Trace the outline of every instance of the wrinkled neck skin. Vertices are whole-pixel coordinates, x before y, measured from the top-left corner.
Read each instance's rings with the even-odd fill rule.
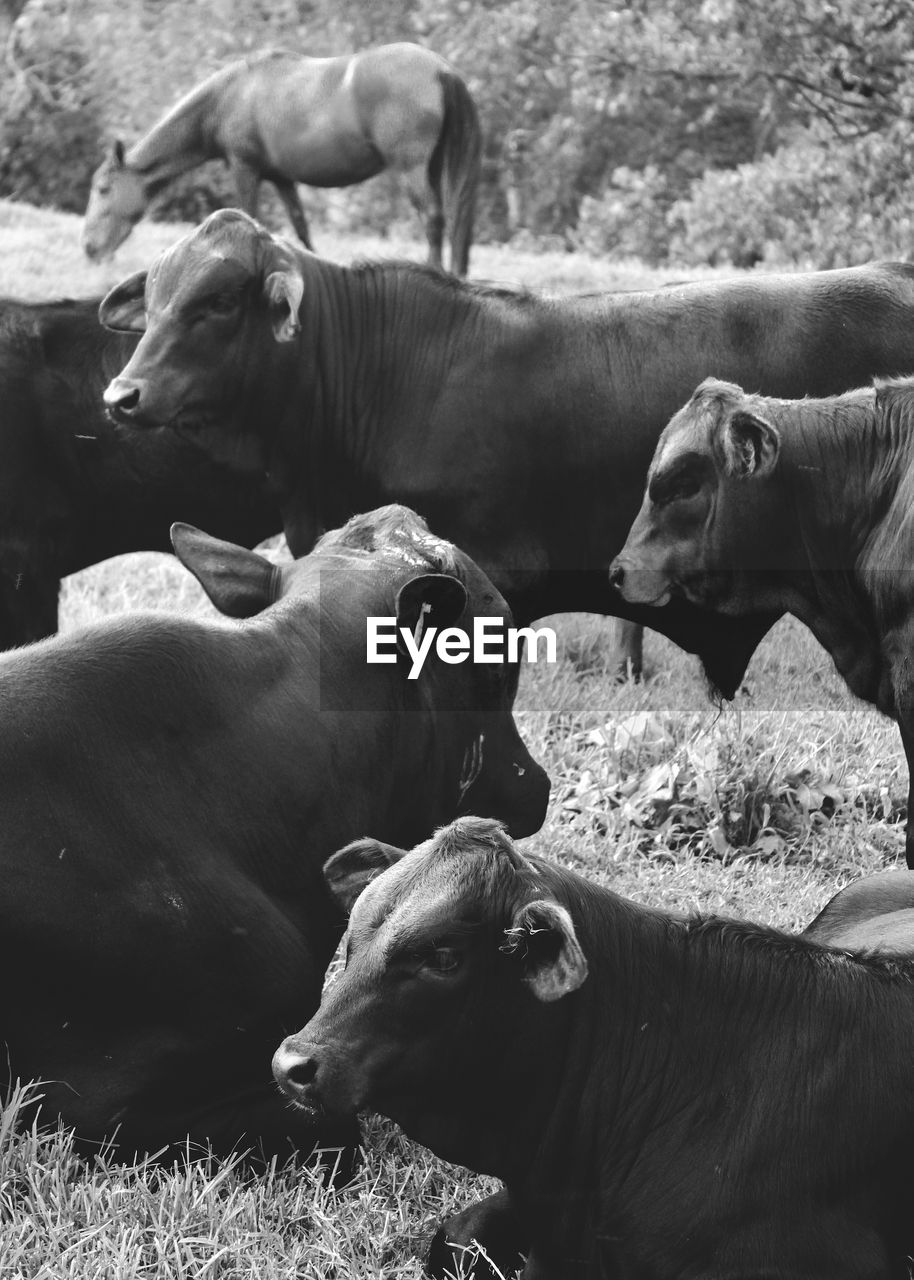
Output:
[[[785,485],[789,496],[788,517],[795,561],[783,578],[782,606],[805,623],[830,654],[852,691],[892,716],[896,709],[885,657],[886,622],[901,603],[897,590],[904,592],[904,568],[914,562],[914,481],[906,459],[912,447],[891,409],[876,418],[871,391],[867,400],[816,412],[810,404],[801,431],[782,426],[782,453],[775,480]]]
[[[301,253],[306,285],[300,312],[301,330],[293,343],[277,344],[275,362],[283,389],[268,387],[275,422],[267,465],[289,528],[303,519],[317,530],[335,527],[357,512],[403,496],[385,483],[385,471],[393,467],[382,423],[401,434],[411,431],[411,423],[428,422],[447,373],[423,358],[414,337],[435,330],[434,287],[419,291],[409,277],[401,288],[379,270],[350,270]],[[448,323],[451,344],[459,344],[453,321],[454,299],[443,293],[439,303],[442,323]],[[417,299],[422,306],[422,323],[413,322],[410,313]],[[251,411],[266,425],[264,411],[254,403]],[[300,544],[292,550],[299,555],[309,548]],[[412,350],[403,349],[410,334]]]
[[[751,930],[724,947],[714,925],[708,945],[690,923],[613,898],[612,919],[595,928],[576,910],[574,927],[592,968],[582,988],[563,998],[532,1039],[519,1023],[500,1031],[500,1059],[487,1063],[480,1093],[489,1105],[479,1116],[462,1106],[450,1125],[413,1123],[406,1130],[447,1158],[501,1178],[529,1231],[528,1240],[540,1274],[554,1280],[604,1280],[608,1277],[732,1274],[729,1266],[760,1229],[777,1232],[798,1203],[825,1221],[834,1211],[828,1178],[851,1180],[866,1143],[904,1144],[914,1117],[914,1103],[902,1114],[890,1114],[869,1075],[863,1083],[851,1066],[864,1038],[877,1045],[879,1020],[911,1016],[908,984],[887,982],[849,1029],[846,995],[816,948],[778,939],[770,956],[766,931]],[[844,1105],[842,1092],[851,1078],[859,1082],[850,1131],[835,1132],[833,1146],[818,1131],[823,1116]],[[895,1052],[884,1055],[885,1088],[903,1090],[906,1067],[901,1036]],[[777,1108],[759,1105],[774,1078],[784,1081]],[[810,1120],[809,1089],[821,1087],[821,1105]],[[816,1184],[820,1143],[824,1184]],[[758,1192],[746,1198],[747,1176]]]
[[[663,1119],[670,1081],[681,1077],[682,1064],[670,1062],[664,1045],[643,1034],[644,1009],[675,1004],[677,954],[670,950],[668,968],[653,967],[648,984],[639,979],[643,1001],[631,1000],[634,959],[645,931],[662,940],[669,927],[666,918],[615,899],[620,914],[613,918],[609,955],[606,930],[589,931],[575,912],[575,926],[585,954],[600,958],[581,988],[552,1003],[541,1002],[514,983],[506,989],[495,977],[489,985],[491,1014],[476,1008],[466,1063],[459,1059],[462,1036],[455,1033],[425,1113],[414,1092],[400,1107],[382,1108],[412,1136],[443,1158],[502,1179],[526,1219],[536,1248],[567,1261],[555,1275],[587,1275],[585,1268],[567,1270],[568,1241],[581,1248],[574,1267],[587,1256],[606,1206],[620,1203],[634,1152]],[[593,886],[595,899],[604,892]]]

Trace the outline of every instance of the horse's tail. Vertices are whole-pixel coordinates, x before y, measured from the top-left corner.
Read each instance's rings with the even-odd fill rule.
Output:
[[[429,160],[428,169],[429,181],[433,188],[440,187],[446,228],[451,247],[451,270],[461,277],[467,274],[481,164],[482,138],[477,109],[464,80],[455,72],[449,69],[438,72],[443,94],[443,118],[438,140]]]

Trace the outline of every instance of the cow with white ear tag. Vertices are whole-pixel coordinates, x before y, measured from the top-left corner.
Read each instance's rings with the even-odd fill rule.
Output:
[[[114,1141],[120,1159],[144,1151],[256,1149],[267,1158],[309,1153],[316,1143],[354,1150],[358,1130],[352,1114],[322,1124],[285,1105],[264,1069],[279,1037],[318,1006],[324,975],[343,931],[344,916],[329,898],[321,871],[325,860],[367,828],[397,843],[414,843],[460,813],[481,811],[501,818],[516,834],[529,834],[543,823],[549,782],[522,742],[512,715],[517,670],[429,660],[417,680],[409,680],[407,660],[367,663],[366,622],[386,615],[410,628],[425,609],[432,625],[472,627],[475,616],[511,615],[478,566],[402,506],[362,514],[324,535],[311,555],[282,564],[182,523],[171,530],[175,552],[223,617],[131,613],[0,655],[0,973],[18,972],[0,1000],[0,1091],[14,1079],[41,1079],[41,1121],[63,1121],[91,1151]]]
[[[409,852],[368,838],[346,846],[325,863],[325,879],[340,905],[351,909],[344,970],[327,989],[315,1017],[276,1050],[272,1069],[283,1092],[307,1115],[324,1120],[366,1108],[388,1115],[442,1158],[502,1179],[505,1189],[444,1223],[433,1240],[426,1266],[433,1277],[508,1277],[522,1266],[524,1280],[656,1280],[836,1276],[857,1280],[904,1275],[914,1242],[910,1065],[914,1051],[914,960],[827,949],[813,940],[730,920],[681,917],[639,906],[543,858],[521,854],[495,820],[461,817]],[[474,1240],[490,1260],[472,1263]]]

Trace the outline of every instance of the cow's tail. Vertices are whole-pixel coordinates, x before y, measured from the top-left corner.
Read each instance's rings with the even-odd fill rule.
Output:
[[[440,189],[446,230],[451,247],[451,271],[461,277],[467,275],[481,165],[482,139],[476,106],[463,79],[453,70],[442,70],[439,74],[443,95],[443,119],[438,141],[429,159],[428,174],[431,187]]]

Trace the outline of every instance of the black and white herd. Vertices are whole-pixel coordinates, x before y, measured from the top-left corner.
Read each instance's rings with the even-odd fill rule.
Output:
[[[895,871],[843,889],[803,933],[644,908],[515,845],[543,824],[550,782],[522,743],[512,716],[518,669],[430,660],[414,682],[404,653],[379,666],[365,663],[366,618],[388,615],[410,633],[589,609],[655,627],[701,657],[711,681],[731,697],[761,636],[786,611],[813,628],[853,690],[896,719],[914,761],[911,490],[914,374],[914,269],[901,263],[563,300],[470,284],[403,263],[335,267],[231,210],[215,215],[99,303],[0,304],[0,644],[0,726],[0,972],[21,975],[0,994],[0,1033],[10,1077],[45,1079],[43,1119],[62,1118],[85,1144],[113,1137],[126,1153],[197,1143],[282,1157],[328,1144],[356,1150],[360,1110],[385,1113],[442,1157],[500,1178],[504,1190],[441,1225],[426,1259],[431,1276],[456,1275],[475,1240],[489,1257],[473,1274],[543,1280],[906,1278],[914,1244],[914,877]],[[204,586],[222,619],[134,615],[54,637],[59,577],[116,551],[162,545],[169,534],[176,554]],[[296,560],[280,566],[244,547],[283,527]],[[325,971],[345,932],[345,966],[321,997]]]

